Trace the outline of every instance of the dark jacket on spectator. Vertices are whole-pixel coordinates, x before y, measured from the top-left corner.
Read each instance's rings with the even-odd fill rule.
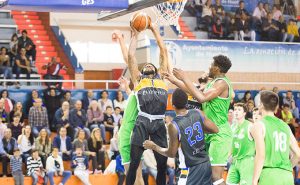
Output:
[[[70,111],[69,116],[70,125],[75,128],[78,127],[82,127],[80,128],[86,127],[87,117],[85,110],[82,109],[80,110],[82,114],[80,117],[77,113],[78,111],[79,110],[75,109],[75,108]]]
[[[250,24],[248,20],[245,20],[243,24],[243,22],[240,18],[238,21],[237,19],[236,28],[237,26],[237,31],[242,31],[247,32],[245,31],[250,31]]]
[[[7,153],[5,154],[13,155],[14,150],[17,148],[17,144],[16,139],[12,137],[8,142],[7,139],[4,137],[2,140],[4,151]],[[9,148],[8,149],[8,145],[10,142],[11,147]]]
[[[57,129],[61,127],[62,126],[67,125],[65,124],[69,123],[69,119],[63,120],[62,118],[64,114],[62,108],[59,108],[55,113],[53,123],[54,125]]]
[[[97,152],[95,153],[99,152],[99,149],[100,151],[103,145],[102,141],[97,141],[96,144],[96,149],[93,145],[93,143],[92,138],[89,138],[88,141],[88,145],[89,151],[93,152]]]
[[[85,111],[87,111],[89,106],[90,102],[89,98],[86,96],[88,95],[84,96],[84,98],[82,100],[82,106]],[[94,98],[92,98],[91,101],[93,100],[97,100]]]
[[[10,112],[10,122],[12,123],[14,119],[13,120],[15,112],[14,110]],[[23,112],[22,113],[22,114],[20,118],[20,122],[23,123],[25,118],[25,116]]]
[[[23,128],[19,123],[18,126],[14,126],[13,124],[10,124],[9,127],[10,128],[12,133],[12,137],[16,139],[17,140],[19,135],[23,134],[22,133],[22,128]]]
[[[58,135],[54,137],[53,142],[53,147],[55,147],[59,149],[60,152],[61,142],[61,140],[60,135]],[[66,145],[67,151],[71,151],[72,149],[72,145],[71,138],[67,136],[66,137]]]
[[[242,14],[242,13],[246,13],[244,14],[249,15],[248,11],[244,8],[244,9],[237,8],[236,13],[235,11],[235,15],[240,17]]]

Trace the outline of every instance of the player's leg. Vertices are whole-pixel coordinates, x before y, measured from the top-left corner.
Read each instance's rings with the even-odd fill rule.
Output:
[[[143,177],[142,176],[142,166],[141,162],[140,162],[137,172],[136,179],[134,185],[144,185]],[[127,173],[129,169],[129,163],[125,164],[124,163],[125,173]]]
[[[197,165],[190,168],[189,167],[189,171],[186,184],[188,185],[193,184],[210,185],[212,184],[212,173],[210,161],[208,161]],[[199,173],[200,172],[202,173]]]
[[[238,185],[240,181],[240,176],[238,172],[237,165],[236,167],[236,162],[233,162],[230,167],[227,177],[226,182],[227,185]],[[253,171],[252,172],[253,174]]]
[[[158,153],[154,151],[154,153],[153,151],[157,164],[157,173],[156,184],[159,185],[165,185],[166,183],[166,176],[167,164],[167,160],[168,158],[159,154]]]
[[[240,175],[240,184],[243,185],[251,185],[252,183],[253,174],[254,168],[254,157],[247,157],[239,161],[238,168]]]
[[[134,145],[131,146],[130,156],[131,162],[130,162],[128,171],[126,179],[126,185],[134,185],[136,179],[137,171],[138,168],[140,163],[140,160],[144,151],[144,148],[140,146]]]
[[[294,183],[293,175],[291,171],[284,170],[276,168],[269,168],[271,169],[265,168],[267,169],[263,169],[261,174],[260,177],[259,181],[259,185],[269,185],[273,184],[280,185],[293,185]]]

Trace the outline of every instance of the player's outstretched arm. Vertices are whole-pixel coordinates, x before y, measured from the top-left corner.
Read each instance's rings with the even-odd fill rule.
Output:
[[[133,31],[133,36],[130,43],[128,54],[128,67],[131,75],[131,79],[135,87],[137,85],[139,77],[140,77],[140,73],[138,69],[138,66],[137,61],[135,56],[137,45],[138,37],[138,33],[137,31]]]
[[[209,119],[206,117],[203,111],[199,110],[202,117],[203,117],[203,121],[204,131],[207,133],[218,133],[219,131],[218,127]]]
[[[253,137],[255,144],[256,153],[254,161],[254,172],[253,174],[252,185],[257,185],[263,166],[265,158],[265,148],[264,137],[264,133],[263,124],[259,123],[255,123],[251,129],[250,132],[252,137]]]
[[[149,140],[146,140],[143,145],[145,149],[151,149],[155,151],[164,156],[173,158],[177,156],[176,155],[179,145],[178,135],[178,131],[174,125],[175,124],[170,124],[168,125],[169,141],[169,148],[163,148],[159,146],[153,142]]]
[[[123,35],[119,30],[115,30],[112,35],[113,39],[118,41],[121,48],[122,53],[124,61],[128,66],[128,49],[125,43],[125,41]]]
[[[292,133],[291,131],[290,136],[290,152],[291,156],[290,160],[292,164],[293,167],[297,165],[300,161],[300,149],[296,140],[293,134]]]
[[[160,34],[159,34],[157,30],[153,25],[152,23],[151,23],[149,28],[152,32],[153,33],[158,45],[159,49],[160,49],[159,64],[159,73],[170,72],[172,71],[171,67],[168,60],[168,54],[167,49]]]

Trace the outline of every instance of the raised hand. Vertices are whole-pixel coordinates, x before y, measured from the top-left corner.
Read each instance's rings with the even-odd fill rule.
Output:
[[[177,79],[182,80],[187,77],[184,71],[180,69],[174,68],[173,70],[173,74]]]

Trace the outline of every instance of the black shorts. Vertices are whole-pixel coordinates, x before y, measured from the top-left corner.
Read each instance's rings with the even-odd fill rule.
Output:
[[[189,171],[187,179],[187,185],[212,185],[212,173],[210,161],[209,161],[202,163],[195,166],[189,168]]]
[[[140,146],[142,147],[145,140],[149,140],[149,138],[155,143],[161,147],[167,148],[166,147],[168,146],[167,141],[167,135],[166,130],[165,123],[163,119],[155,120],[150,121],[148,118],[142,116],[138,116],[132,133],[131,140],[131,144],[135,145]]]

